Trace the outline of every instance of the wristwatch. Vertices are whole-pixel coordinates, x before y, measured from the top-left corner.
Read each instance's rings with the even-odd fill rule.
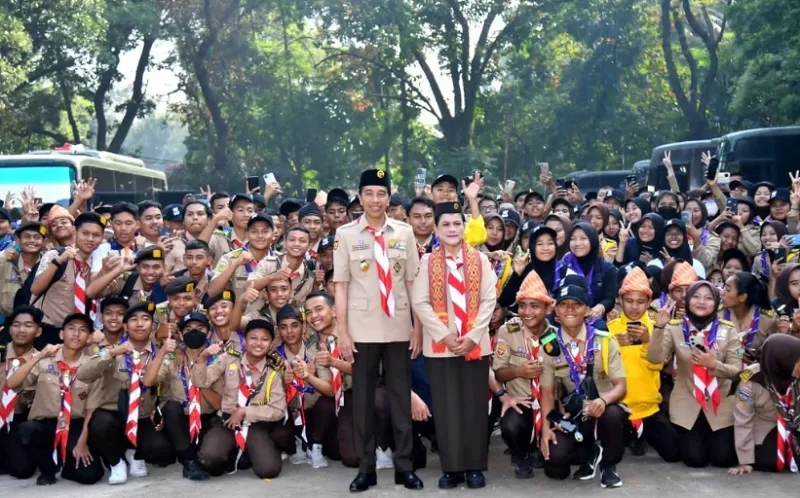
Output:
[[[506,391],[502,388],[495,392],[495,396],[498,398],[506,394]]]

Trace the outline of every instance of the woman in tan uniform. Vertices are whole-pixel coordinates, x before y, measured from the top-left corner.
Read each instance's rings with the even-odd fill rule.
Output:
[[[430,381],[434,419],[439,446],[443,475],[439,481],[439,487],[444,489],[453,488],[466,480],[468,488],[480,488],[485,486],[485,479],[482,473],[488,465],[486,394],[488,390],[490,345],[488,327],[496,302],[496,277],[486,256],[464,243],[465,220],[459,202],[438,203],[435,212],[436,231],[441,245],[421,259],[420,268],[412,288],[412,307],[422,323],[423,333],[423,352]]]
[[[770,305],[765,287],[756,276],[748,272],[739,272],[728,278],[722,293],[722,303],[723,309],[719,312],[719,317],[734,324],[740,335],[743,349],[739,351],[740,354],[749,349],[757,349],[769,335],[777,331],[777,321]]]
[[[733,433],[733,397],[728,396],[731,381],[738,373],[742,362],[737,353],[741,343],[737,331],[731,323],[717,318],[717,312],[720,302],[719,292],[709,282],[701,281],[693,284],[686,290],[684,319],[670,319],[675,304],[671,301],[659,311],[649,346],[647,358],[652,363],[664,362],[674,354],[676,359],[676,378],[669,405],[670,420],[676,426],[683,462],[690,467],[704,467],[710,464],[719,467],[729,467],[736,462]]]

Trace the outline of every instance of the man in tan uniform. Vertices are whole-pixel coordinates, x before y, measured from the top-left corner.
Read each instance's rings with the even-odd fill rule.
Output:
[[[233,250],[241,248],[247,243],[247,228],[248,222],[255,212],[251,195],[239,194],[235,194],[229,203],[229,208],[232,213],[232,230],[227,234],[222,231],[215,231],[209,243],[213,254],[213,264],[215,265],[223,255],[228,253]]]
[[[13,246],[0,253],[0,315],[10,316],[14,308],[15,298],[18,292],[24,284],[33,269],[40,259],[44,246],[47,231],[43,224],[36,222],[28,222],[22,224],[15,232],[20,251],[20,254]]]
[[[545,475],[557,479],[566,479],[570,473],[570,465],[579,450],[584,449],[589,459],[582,462],[573,478],[589,481],[594,478],[599,464],[602,472],[601,483],[602,488],[622,486],[622,482],[616,472],[615,466],[622,458],[625,450],[624,435],[626,413],[618,404],[626,393],[625,373],[618,344],[610,338],[609,332],[596,329],[585,322],[588,310],[589,298],[585,288],[575,285],[568,285],[560,288],[557,295],[556,315],[561,327],[557,332],[542,338],[541,343],[546,354],[543,358],[543,372],[540,380],[542,412],[546,418],[556,406],[555,392],[559,391],[562,405],[572,413],[571,419],[581,418],[577,423],[583,438],[580,442],[573,434],[556,431],[549,420],[544,421],[540,445],[545,459]],[[590,370],[597,393],[592,393],[591,382],[586,382]],[[599,444],[594,438],[595,420]]]
[[[412,330],[409,290],[418,267],[415,240],[411,227],[405,223],[389,219],[386,215],[390,197],[391,181],[384,170],[367,170],[362,173],[359,186],[360,198],[365,210],[363,216],[337,230],[334,246],[334,266],[335,298],[338,321],[339,345],[344,360],[355,361],[353,368],[354,433],[356,450],[360,457],[359,473],[351,484],[350,491],[364,491],[377,484],[375,469],[375,438],[372,413],[379,365],[382,361],[385,372],[395,438],[394,462],[396,471],[395,482],[411,489],[421,489],[424,485],[412,470],[412,428],[410,398],[410,365],[409,348],[418,355],[421,339],[417,334],[411,346]]]

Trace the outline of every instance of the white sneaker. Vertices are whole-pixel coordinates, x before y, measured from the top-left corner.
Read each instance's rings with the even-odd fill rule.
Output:
[[[310,456],[311,464],[312,468],[316,469],[323,468],[327,468],[329,464],[323,455],[322,448],[322,444],[313,444],[311,450]]]
[[[116,465],[111,467],[110,471],[110,475],[108,480],[108,484],[111,485],[123,484],[127,482],[127,465],[125,460],[121,460]]]
[[[394,468],[393,461],[392,453],[391,449],[386,449],[385,451],[380,448],[376,448],[376,469],[379,470],[390,469]]]
[[[295,454],[290,456],[290,462],[295,465],[302,464],[309,464],[308,453],[303,449],[303,442],[299,437],[295,437],[296,449]]]
[[[137,460],[134,458],[135,450],[127,450],[125,455],[127,460],[130,467],[130,475],[133,477],[145,477],[149,474],[147,466],[145,460]]]

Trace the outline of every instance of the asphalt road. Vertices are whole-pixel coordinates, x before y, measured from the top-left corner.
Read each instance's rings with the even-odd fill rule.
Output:
[[[617,469],[625,484],[619,489],[601,489],[598,475],[594,482],[551,481],[537,468],[535,478],[528,480],[514,479],[509,456],[503,454],[503,442],[496,436],[492,441],[486,489],[472,491],[464,487],[447,491],[439,490],[436,484],[440,474],[436,455],[429,455],[428,467],[418,472],[427,487],[421,492],[411,492],[393,484],[393,470],[378,471],[378,486],[364,495],[384,497],[405,496],[441,496],[445,494],[467,493],[471,496],[516,497],[536,495],[547,496],[563,493],[570,497],[598,493],[637,498],[665,496],[672,498],[753,498],[761,496],[782,497],[798,496],[800,477],[796,474],[754,474],[747,476],[728,476],[725,470],[714,468],[691,470],[680,464],[666,464],[652,451],[643,457],[634,457],[628,454]],[[5,476],[0,477],[0,496],[33,498],[57,496],[61,498],[102,498],[122,495],[128,498],[213,498],[216,494],[239,497],[309,497],[315,493],[324,493],[324,498],[353,496],[346,490],[356,472],[332,461],[329,468],[316,470],[307,465],[293,466],[286,459],[282,475],[271,481],[259,480],[248,470],[198,483],[181,478],[181,467],[176,464],[164,469],[151,468],[147,478],[130,478],[125,485],[109,486],[106,482],[108,474],[96,485],[86,487],[63,480],[51,487],[37,487],[34,479],[21,481]]]

